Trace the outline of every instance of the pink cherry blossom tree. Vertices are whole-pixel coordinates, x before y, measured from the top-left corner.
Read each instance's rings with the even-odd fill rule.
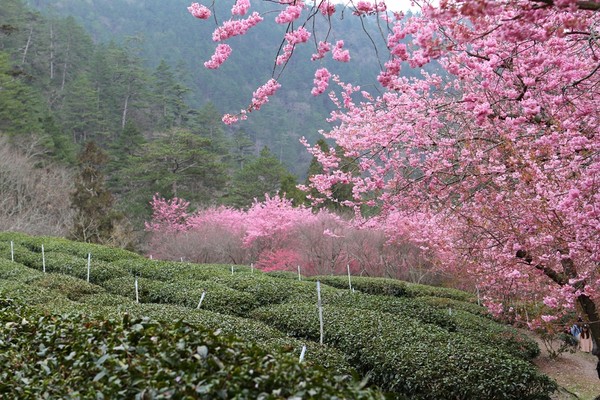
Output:
[[[469,273],[487,297],[490,309],[505,310],[511,305],[502,303],[505,293],[518,293],[521,299],[542,302],[548,313],[542,319],[547,322],[563,312],[578,307],[590,324],[595,343],[600,343],[600,293],[600,106],[600,3],[596,1],[568,0],[446,0],[433,3],[418,1],[420,12],[410,17],[388,13],[384,2],[349,1],[349,8],[360,18],[376,18],[378,31],[385,32],[388,50],[378,79],[382,88],[374,95],[332,77],[339,87],[338,94],[329,93],[338,110],[331,115],[337,126],[323,136],[336,142],[346,158],[353,159],[358,171],[347,171],[340,156],[309,146],[326,171],[312,178],[312,187],[329,196],[335,183],[353,183],[354,200],[346,203],[362,222],[361,210],[367,207],[381,211],[371,219],[386,227],[391,236],[409,237],[422,247],[437,252],[441,267]],[[282,7],[277,22],[289,24],[288,32],[307,37],[298,27],[310,26],[311,20],[332,18],[337,11],[329,1],[282,0],[271,4]],[[331,51],[335,60],[351,61],[341,39],[334,44],[313,37],[315,52],[312,59],[317,61]],[[422,77],[410,79],[403,75],[405,69],[427,66],[439,69],[438,73],[422,73]],[[329,77],[318,65],[313,93],[325,92]],[[311,43],[287,40],[291,46]]]

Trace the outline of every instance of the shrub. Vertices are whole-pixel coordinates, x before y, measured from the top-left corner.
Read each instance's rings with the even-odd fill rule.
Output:
[[[151,398],[155,399],[182,398],[210,399],[219,398],[302,398],[312,399],[335,398],[377,399],[383,395],[368,389],[362,389],[359,383],[342,377],[334,377],[319,367],[305,368],[295,358],[269,353],[251,344],[180,322],[169,324],[159,323],[149,319],[133,319],[126,315],[120,320],[109,319],[95,320],[78,315],[64,316],[41,315],[6,301],[0,301],[0,363],[4,368],[0,372],[0,395],[23,399],[54,398]]]
[[[428,286],[391,279],[352,276],[351,281],[353,288],[367,294],[382,295],[398,297],[410,297],[433,296],[463,301],[470,301],[475,299],[471,294],[455,289]],[[321,282],[338,288],[349,289],[348,276],[315,276],[308,279],[313,280],[320,280]]]
[[[19,263],[0,258],[0,279],[4,279],[8,280],[21,282],[26,283],[44,274],[32,268],[29,268]]]
[[[362,309],[354,309],[324,306],[325,342],[345,353],[349,362],[361,372],[368,375],[373,383],[385,390],[409,396],[413,399],[464,399],[475,398],[498,399],[545,399],[556,387],[555,383],[537,372],[531,364],[495,348],[494,342],[488,345],[475,341],[467,336],[450,333],[434,325],[423,324],[406,317]],[[319,325],[316,308],[308,304],[284,304],[253,311],[254,317],[296,337],[319,340]]]
[[[195,281],[171,283],[138,277],[138,286],[139,301],[143,303],[158,303],[171,304],[194,308],[198,305],[202,292],[207,291],[201,307],[204,309],[224,314],[245,315],[252,309],[257,307],[258,303],[252,294],[241,292],[215,282],[207,281]],[[104,286],[108,291],[135,300],[135,279],[132,275],[107,281]]]
[[[9,233],[0,234],[0,241],[9,243],[12,240],[15,244],[19,244],[37,253],[41,252],[41,246],[43,243],[45,252],[58,252],[68,254],[82,258],[87,258],[88,254],[91,254],[94,260],[100,260],[108,262],[125,259],[135,259],[142,258],[140,255],[121,248],[115,248],[96,244],[88,243],[76,242],[61,238],[45,236],[30,236],[22,234]]]

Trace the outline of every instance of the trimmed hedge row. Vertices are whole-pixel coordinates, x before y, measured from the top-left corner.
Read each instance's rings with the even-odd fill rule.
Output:
[[[241,292],[212,281],[194,281],[182,283],[168,283],[139,277],[138,282],[138,289],[139,301],[143,303],[150,303],[173,304],[192,308],[196,308],[203,292],[206,291],[201,307],[204,309],[224,314],[247,315],[250,310],[257,307],[258,303],[252,294]],[[109,292],[135,300],[135,279],[132,275],[106,281],[102,284]]]
[[[339,296],[332,299],[325,298],[324,303],[339,307],[363,309],[388,313],[424,323],[438,326],[449,332],[455,332],[468,337],[483,344],[494,343],[495,347],[512,355],[524,359],[531,360],[539,355],[539,348],[536,342],[524,334],[509,326],[496,323],[489,319],[460,310],[441,309],[431,306],[417,298],[399,298],[386,296],[364,295],[360,293],[348,294],[344,296]]]
[[[556,388],[556,384],[544,375],[539,374],[531,364],[496,349],[493,343],[488,346],[462,335],[450,333],[434,325],[422,324],[403,316],[360,309],[326,306],[324,310],[325,330],[324,341],[346,354],[349,362],[384,390],[408,396],[412,399],[538,399],[547,398]],[[319,340],[319,322],[315,306],[307,304],[283,304],[255,310],[252,315],[256,318],[294,336],[314,340]]]
[[[0,372],[0,396],[24,399],[53,398],[77,399],[82,398],[150,398],[154,399],[187,398],[205,399],[228,398],[278,399],[295,398],[318,399],[328,398],[383,399],[382,395],[374,391],[362,388],[359,382],[343,377],[335,377],[319,367],[306,368],[294,358],[281,355],[275,356],[253,345],[181,322],[171,324],[159,323],[146,318],[135,319],[126,314],[122,320],[98,320],[76,315],[59,317],[42,315],[2,299],[0,307],[0,363],[4,368]]]
[[[73,276],[82,279],[87,279],[87,256],[84,258],[56,251],[48,252],[44,251],[44,257],[42,257],[41,250],[39,253],[31,250],[21,245],[14,245],[14,255],[15,261],[31,268],[42,271],[45,262],[45,271],[51,273],[58,273]],[[98,284],[106,280],[129,274],[127,270],[114,265],[110,262],[94,259],[91,261],[90,274],[90,282]],[[10,255],[3,254],[6,260],[10,260]]]
[[[352,288],[368,294],[381,295],[399,297],[409,297],[432,296],[451,299],[468,302],[473,302],[476,300],[474,296],[466,292],[455,289],[429,286],[391,279],[364,277],[356,276],[358,277],[351,277]],[[314,276],[307,279],[315,281],[319,280],[323,283],[338,288],[345,289],[349,289],[348,276]]]
[[[29,236],[21,233],[5,232],[0,232],[0,242],[4,242],[8,245],[12,240],[15,245],[21,245],[35,252],[41,252],[41,246],[43,243],[45,252],[59,252],[68,254],[82,258],[87,258],[88,253],[92,253],[92,258],[109,262],[126,259],[139,259],[144,257],[130,251],[120,248],[114,248],[96,244],[76,242],[61,238],[45,236]]]

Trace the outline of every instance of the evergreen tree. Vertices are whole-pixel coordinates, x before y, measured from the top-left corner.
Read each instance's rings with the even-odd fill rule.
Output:
[[[14,135],[28,133],[39,133],[41,130],[41,113],[42,107],[39,94],[23,81],[23,73],[19,70],[12,67],[8,55],[4,52],[0,52],[0,131]]]
[[[254,199],[264,199],[265,194],[274,195],[280,191],[283,181],[291,175],[286,168],[271,152],[268,147],[264,147],[261,151],[259,157],[247,163],[244,168],[236,172],[233,177],[230,194],[226,202],[236,207],[247,207],[251,205]]]
[[[105,186],[105,180],[102,170],[108,159],[107,155],[92,141],[88,141],[78,156],[78,164],[79,172],[75,180],[75,188],[71,195],[71,203],[76,212],[71,237],[76,240],[84,242],[103,243],[109,240],[115,228],[115,223],[119,217],[113,210],[113,196]]]
[[[185,100],[185,96],[190,90],[179,82],[175,74],[165,60],[161,60],[160,64],[156,68],[152,76],[152,81],[153,109],[152,116],[155,127],[162,129],[168,129],[182,125],[185,121],[189,108]]]
[[[148,202],[154,193],[158,192],[167,197],[182,197],[197,203],[208,203],[213,199],[220,196],[219,191],[223,189],[227,180],[226,167],[220,160],[220,156],[211,151],[211,141],[187,130],[179,128],[175,128],[163,133],[157,138],[143,146],[140,156],[136,159],[127,173],[138,191],[145,193]]]

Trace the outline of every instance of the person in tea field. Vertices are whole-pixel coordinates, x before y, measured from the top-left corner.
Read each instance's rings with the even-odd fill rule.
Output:
[[[592,340],[589,328],[589,325],[585,324],[582,329],[580,334],[579,343],[579,347],[581,351],[589,353],[592,351]]]

